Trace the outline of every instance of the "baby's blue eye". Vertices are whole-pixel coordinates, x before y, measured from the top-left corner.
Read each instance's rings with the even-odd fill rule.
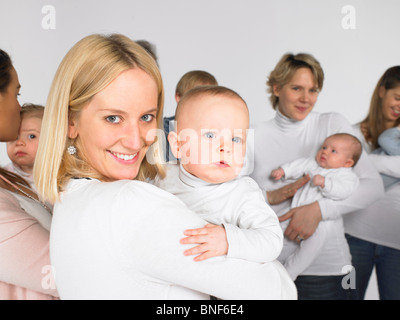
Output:
[[[211,132],[205,132],[203,136],[207,138],[212,139],[216,137],[215,133]]]
[[[29,134],[28,137],[29,140],[31,140],[36,138],[36,135],[32,134]]]
[[[232,138],[232,141],[235,143],[241,143],[242,141],[243,140],[239,137],[236,137]]]
[[[113,123],[119,123],[121,121],[120,117],[113,115],[109,116],[107,116],[106,119],[108,122]]]

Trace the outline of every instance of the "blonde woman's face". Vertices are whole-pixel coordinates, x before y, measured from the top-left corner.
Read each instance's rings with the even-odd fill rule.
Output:
[[[280,112],[288,118],[299,121],[305,119],[312,110],[317,100],[319,91],[313,75],[310,69],[306,68],[299,68],[294,74],[290,81],[281,87],[281,88],[276,85],[272,88],[275,96],[279,97],[278,107]]]
[[[123,72],[104,89],[93,97],[89,103],[83,109],[78,119],[70,120],[69,131],[69,138],[80,140],[79,151],[83,153],[94,169],[110,181],[125,179],[134,179],[137,175],[141,164],[150,145],[154,142],[157,125],[156,116],[157,112],[158,92],[156,83],[146,72],[139,68],[135,68]]]

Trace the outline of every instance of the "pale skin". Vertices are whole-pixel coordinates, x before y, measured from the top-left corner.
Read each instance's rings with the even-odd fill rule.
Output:
[[[245,150],[245,133],[248,128],[248,110],[243,101],[238,98],[219,96],[204,96],[187,102],[177,121],[177,132],[171,132],[168,138],[175,157],[180,159],[184,168],[193,175],[205,181],[212,183],[222,183],[234,179],[238,174],[243,165]],[[184,252],[185,256],[196,255],[193,261],[201,261],[213,257],[228,254],[229,245],[227,240],[225,228],[219,225],[207,224],[204,228],[190,229],[184,231],[185,238],[180,239],[182,244],[200,244]],[[194,143],[206,139],[210,139],[210,149],[206,149],[214,161],[206,162],[201,156],[205,149]],[[181,140],[177,137],[183,138],[181,134],[185,129],[190,129],[197,133],[198,139]],[[198,158],[189,157],[188,149],[197,151]],[[223,161],[223,166],[220,165],[219,161]],[[188,148],[192,142],[192,148]]]

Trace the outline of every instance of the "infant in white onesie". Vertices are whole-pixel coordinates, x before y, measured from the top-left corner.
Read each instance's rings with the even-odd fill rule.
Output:
[[[276,180],[283,179],[297,179],[305,174],[310,174],[311,181],[299,190],[293,197],[291,208],[293,208],[312,203],[324,197],[334,200],[342,200],[350,196],[354,190],[358,187],[359,181],[358,176],[353,172],[353,168],[356,164],[361,155],[362,149],[361,144],[357,138],[347,133],[339,133],[330,136],[326,139],[315,157],[311,158],[301,158],[285,164],[279,168],[272,171],[271,176]],[[297,236],[296,241],[291,241],[285,238],[283,254],[278,258],[285,266],[294,281],[300,274],[307,275],[307,267],[311,265],[314,259],[320,251],[324,249],[324,245],[331,234],[344,234],[343,223],[341,218],[334,220],[321,221],[313,235],[305,241],[300,234]],[[281,222],[282,229],[285,230],[289,223],[289,220]]]

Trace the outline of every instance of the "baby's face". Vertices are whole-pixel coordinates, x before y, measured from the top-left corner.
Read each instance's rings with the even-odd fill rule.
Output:
[[[24,117],[21,122],[19,133],[17,140],[7,143],[7,152],[10,159],[13,163],[18,165],[22,169],[27,172],[31,172],[29,171],[32,170],[38,146],[40,134],[42,120],[37,117]]]
[[[351,167],[354,162],[352,159],[353,152],[352,148],[353,144],[347,139],[344,139],[340,137],[328,137],[324,142],[321,148],[318,152],[316,158],[317,163],[322,167],[328,169],[340,168],[345,167]]]
[[[186,171],[203,180],[210,183],[222,183],[234,179],[240,172],[243,166],[246,147],[246,136],[249,123],[249,117],[247,108],[244,102],[240,98],[221,95],[214,96],[208,95],[204,95],[187,102],[188,104],[180,115],[179,119],[177,120],[180,150],[180,161]]]

